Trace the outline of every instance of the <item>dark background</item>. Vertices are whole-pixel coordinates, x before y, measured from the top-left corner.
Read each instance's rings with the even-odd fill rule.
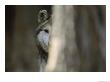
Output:
[[[35,34],[35,29],[36,29],[38,25],[37,18],[39,10],[44,9],[46,9],[51,15],[51,7],[53,6],[45,5],[32,5],[34,6],[28,5],[24,5],[26,6],[20,5],[15,5],[17,6],[11,5],[6,5],[5,8],[5,71],[7,72],[11,71],[26,72],[40,71],[39,70],[38,48],[36,47]],[[106,71],[106,7],[105,5],[91,6],[93,5],[88,6],[87,5],[83,6],[74,6],[75,10],[75,12],[73,12],[75,15],[75,22],[74,20],[75,25],[76,39],[76,44],[78,48],[78,52],[80,57],[80,71],[89,72]],[[67,65],[74,63],[74,58],[72,59],[71,55],[70,57],[69,55],[68,60],[70,60],[70,63],[66,62]],[[65,51],[68,57],[69,52],[67,53],[66,49]],[[67,43],[68,45],[69,43],[69,39]],[[66,59],[66,57],[64,61],[68,61]],[[72,68],[74,68],[74,66],[69,67]],[[74,33],[70,33],[71,35]],[[67,31],[66,31],[67,33],[69,32]],[[68,68],[67,71],[69,71]],[[74,44],[69,44],[72,45]]]
[[[5,71],[39,71],[38,65],[37,54],[38,54],[37,50],[34,36],[35,34],[35,29],[36,29],[38,25],[37,20],[37,15],[39,11],[39,10],[44,9],[46,9],[50,14],[50,7],[52,6],[45,5],[47,6],[43,5],[35,6],[28,5],[22,6],[24,5],[15,5],[17,6],[11,5],[6,5],[5,8]]]

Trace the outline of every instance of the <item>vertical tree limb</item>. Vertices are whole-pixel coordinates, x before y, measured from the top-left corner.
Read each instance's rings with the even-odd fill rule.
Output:
[[[73,6],[54,6],[53,9],[53,14],[52,25],[53,23],[52,30],[50,40],[49,56],[49,57],[46,69],[48,71],[78,71],[79,65],[79,60],[80,62],[79,58],[76,44],[75,38],[74,23],[74,11]]]

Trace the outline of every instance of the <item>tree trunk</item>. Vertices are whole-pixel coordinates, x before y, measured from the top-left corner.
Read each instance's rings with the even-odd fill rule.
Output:
[[[74,20],[74,7],[72,6],[54,6],[53,9],[53,16],[52,25],[53,23],[52,30],[50,40],[49,57],[46,69],[48,71],[79,71],[80,65],[80,59],[77,48],[75,38]]]

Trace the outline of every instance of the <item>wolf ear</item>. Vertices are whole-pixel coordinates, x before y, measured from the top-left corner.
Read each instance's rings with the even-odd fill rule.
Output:
[[[45,21],[46,19],[47,21],[48,15],[47,10],[40,10],[38,14],[38,23],[41,23]]]

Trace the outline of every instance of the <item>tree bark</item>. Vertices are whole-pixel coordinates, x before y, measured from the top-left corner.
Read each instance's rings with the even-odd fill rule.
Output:
[[[46,71],[79,71],[80,61],[80,57],[79,57],[76,43],[75,38],[74,21],[74,7],[70,5],[68,6],[54,6],[53,9],[53,13],[52,26],[52,30],[50,38],[50,42],[49,46],[50,44],[49,53],[49,58],[47,64]]]

